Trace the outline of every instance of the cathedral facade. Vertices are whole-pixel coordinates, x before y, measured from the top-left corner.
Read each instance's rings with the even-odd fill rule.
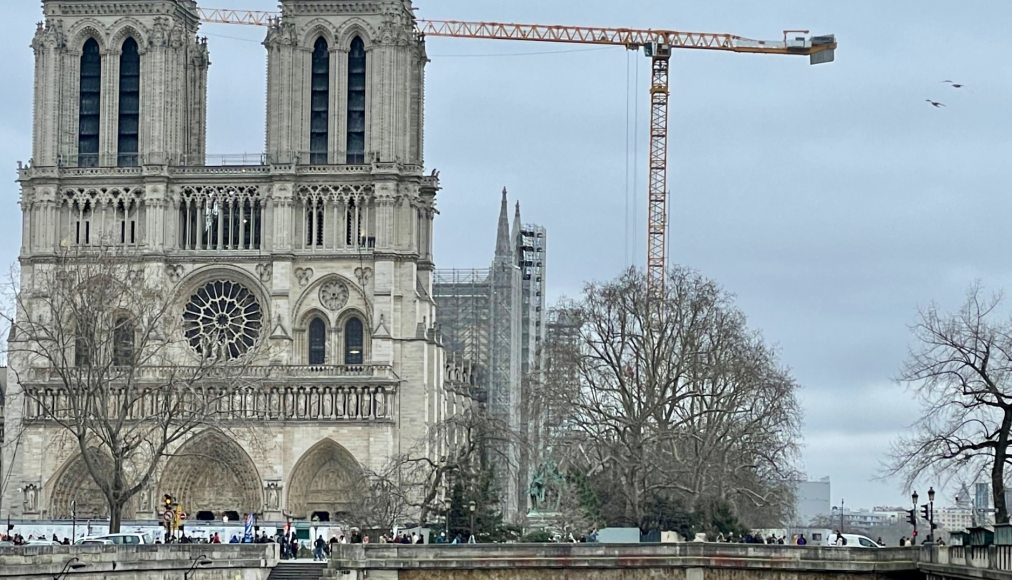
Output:
[[[183,321],[190,352],[181,353],[178,365],[190,365],[213,342],[220,356],[245,363],[246,372],[261,380],[246,416],[253,430],[201,429],[182,442],[125,514],[127,518],[155,519],[161,494],[173,494],[191,516],[219,519],[228,514],[254,512],[270,522],[290,517],[336,520],[348,507],[354,482],[363,469],[379,470],[400,452],[429,445],[427,431],[463,403],[443,387],[449,373],[434,325],[432,230],[438,180],[423,171],[424,42],[417,34],[410,0],[281,0],[282,17],[270,26],[265,39],[268,67],[266,149],[261,164],[207,165],[205,148],[208,45],[197,35],[199,19],[194,0],[43,0],[44,18],[32,44],[36,61],[32,156],[19,170],[23,227],[20,257],[22,281],[49,268],[65,253],[114,248],[116,258],[165,290]],[[28,359],[13,357],[7,392],[3,509],[17,519],[66,518],[74,505],[78,517],[101,516],[104,507],[75,444],[59,437],[59,427],[32,413],[18,395],[26,388],[47,388],[47,375]]]

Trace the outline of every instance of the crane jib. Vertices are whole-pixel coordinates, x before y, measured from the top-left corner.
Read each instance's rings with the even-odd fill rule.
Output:
[[[415,24],[417,35],[423,36],[623,46],[628,49],[641,49],[652,59],[650,150],[648,188],[647,253],[646,267],[648,296],[657,304],[663,295],[666,271],[667,207],[669,193],[667,189],[667,148],[669,93],[668,62],[672,49],[696,49],[761,54],[808,55],[812,65],[834,61],[837,43],[834,35],[811,36],[808,30],[796,29],[784,30],[780,40],[756,40],[730,34],[690,32],[668,30],[619,28],[417,19]],[[276,12],[198,8],[198,14],[203,22],[268,26],[278,23],[281,15]]]

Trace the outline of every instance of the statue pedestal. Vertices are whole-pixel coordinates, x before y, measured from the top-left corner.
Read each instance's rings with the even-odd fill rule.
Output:
[[[562,520],[561,515],[557,512],[543,512],[534,510],[527,514],[527,529],[530,531],[542,530],[549,531],[560,531],[562,526]]]

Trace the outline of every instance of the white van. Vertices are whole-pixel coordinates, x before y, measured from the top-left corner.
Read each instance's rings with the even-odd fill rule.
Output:
[[[115,534],[108,534],[88,537],[78,540],[77,544],[100,543],[109,543],[119,545],[127,545],[148,544],[152,543],[150,538],[147,534],[139,533],[119,533]]]
[[[836,547],[873,548],[881,548],[881,546],[871,539],[865,536],[856,534],[836,534],[835,533],[826,536],[824,545]],[[838,536],[842,536],[842,538],[846,540],[846,544],[838,543]]]

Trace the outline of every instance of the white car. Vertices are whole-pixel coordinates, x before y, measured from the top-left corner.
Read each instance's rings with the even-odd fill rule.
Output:
[[[856,534],[829,534],[824,545],[836,547],[874,548],[879,548],[883,547],[871,539],[865,536]],[[846,543],[838,542],[838,536],[842,536]]]
[[[74,543],[77,545],[101,545],[112,544],[111,540],[94,537],[84,537],[79,539]]]

